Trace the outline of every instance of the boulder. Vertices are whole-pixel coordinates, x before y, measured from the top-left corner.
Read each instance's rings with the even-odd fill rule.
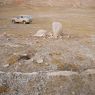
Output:
[[[34,36],[39,37],[45,37],[47,33],[47,31],[42,29],[40,31],[39,29],[35,35],[34,33]]]

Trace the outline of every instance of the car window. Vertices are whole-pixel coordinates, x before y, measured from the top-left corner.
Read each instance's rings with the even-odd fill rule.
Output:
[[[19,19],[21,17],[18,16],[15,18]]]
[[[23,18],[23,16],[20,17]]]
[[[22,18],[26,18],[31,19],[33,17],[29,16],[18,16],[15,18],[19,19]]]

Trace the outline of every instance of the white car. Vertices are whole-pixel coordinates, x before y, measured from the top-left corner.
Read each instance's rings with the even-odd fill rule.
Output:
[[[12,22],[15,23],[19,23],[28,24],[32,22],[32,16],[26,15],[19,15],[21,16],[17,16],[13,18],[12,17]]]

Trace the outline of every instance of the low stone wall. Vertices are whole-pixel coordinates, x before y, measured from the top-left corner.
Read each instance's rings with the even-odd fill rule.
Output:
[[[69,71],[62,71],[46,72],[41,72],[25,73],[16,72],[10,73],[12,72],[7,73],[3,72],[0,72],[0,95],[95,95],[95,69],[89,69],[79,74],[75,72]]]

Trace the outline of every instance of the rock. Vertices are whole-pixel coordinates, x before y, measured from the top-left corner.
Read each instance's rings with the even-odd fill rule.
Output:
[[[2,66],[5,68],[9,67],[9,64],[6,64]]]
[[[52,25],[52,29],[53,37],[56,38],[59,36],[60,36],[61,32],[62,34],[63,29],[62,24],[59,22],[53,22]]]
[[[36,62],[40,64],[44,62],[45,61],[41,58],[39,58],[35,61],[38,61]]]
[[[59,76],[68,76],[77,75],[78,73],[77,72],[67,71],[58,71],[54,72],[50,72],[46,74],[50,77],[56,76],[54,77]]]
[[[48,35],[49,37],[47,38],[53,38],[53,34],[49,32]]]
[[[38,30],[36,34],[34,34],[34,36],[39,37],[45,37],[47,32],[48,31],[41,29],[43,30]]]
[[[46,63],[44,64],[48,66],[50,64]]]
[[[30,62],[33,62],[35,60],[32,58],[31,57]]]

